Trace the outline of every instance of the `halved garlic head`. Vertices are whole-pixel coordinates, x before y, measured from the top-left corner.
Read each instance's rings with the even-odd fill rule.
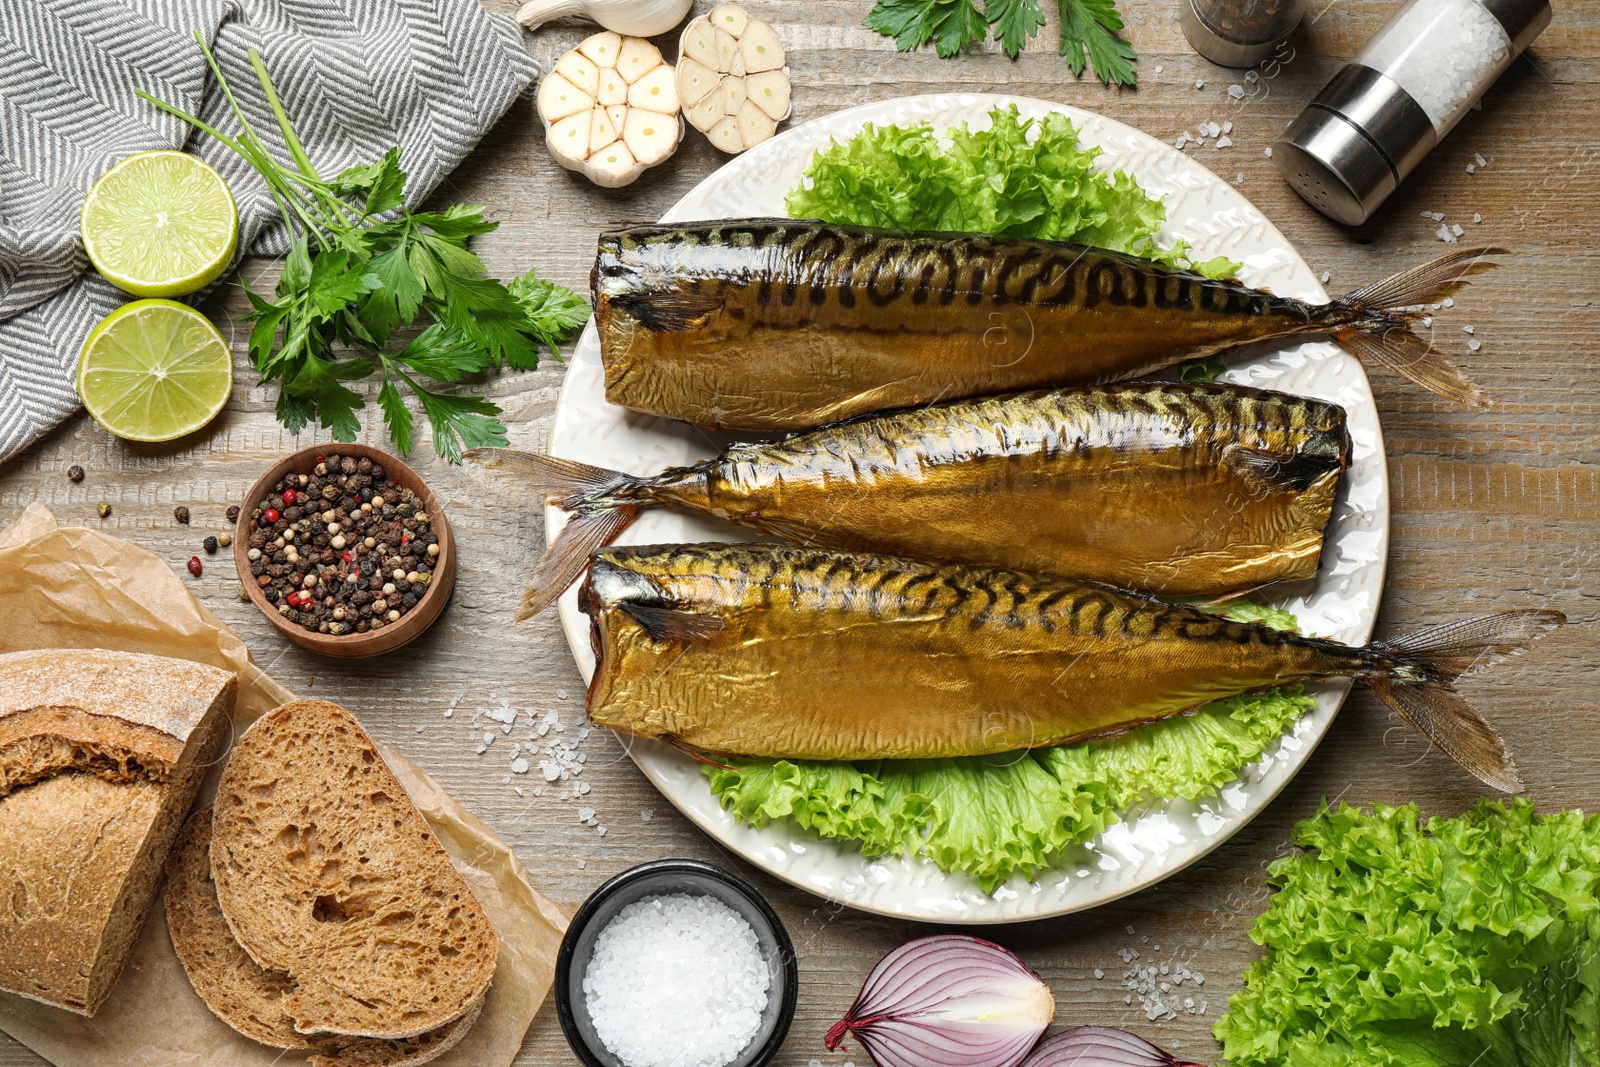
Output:
[[[734,3],[724,3],[689,23],[682,34],[676,74],[677,93],[690,124],[705,133],[716,147],[731,154],[741,152],[771,137],[791,110],[791,85],[784,50],[773,28],[763,20],[751,17]]]
[[[635,181],[645,170],[666,160],[675,152],[683,133],[679,99],[673,68],[665,63],[657,47],[645,40],[606,31],[590,37],[560,59],[540,85],[536,102],[552,157],[565,168],[579,172],[603,187],[620,187]]]

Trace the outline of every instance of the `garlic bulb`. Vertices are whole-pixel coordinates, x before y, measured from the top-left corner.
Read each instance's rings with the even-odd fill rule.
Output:
[[[782,44],[770,24],[750,16],[734,3],[724,3],[687,24],[681,37],[677,76],[678,95],[689,122],[707,135],[714,146],[730,154],[742,152],[774,135],[777,124],[791,112],[791,84]]]
[[[679,24],[691,9],[693,0],[528,0],[518,11],[518,22],[531,31],[554,19],[575,15],[587,17],[609,30],[629,36],[646,37],[666,32]]]
[[[552,157],[565,168],[580,172],[600,186],[612,188],[628,185],[647,169],[664,161],[675,152],[684,132],[673,72],[654,45],[642,39],[605,31],[590,37],[558,61],[553,71],[541,82],[536,102]]]

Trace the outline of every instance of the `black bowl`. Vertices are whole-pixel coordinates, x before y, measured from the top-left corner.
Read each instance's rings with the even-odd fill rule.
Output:
[[[726,870],[697,860],[667,859],[636,866],[608,880],[585,901],[572,920],[559,949],[555,978],[558,1018],[574,1054],[587,1067],[622,1067],[622,1062],[601,1043],[589,1016],[582,982],[599,933],[621,909],[643,898],[678,893],[713,896],[741,915],[752,927],[769,971],[769,999],[758,1034],[729,1067],[762,1067],[772,1060],[784,1042],[796,1009],[798,971],[792,943],[778,915],[748,882]]]

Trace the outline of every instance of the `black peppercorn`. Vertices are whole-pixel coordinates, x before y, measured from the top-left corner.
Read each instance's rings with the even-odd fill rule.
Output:
[[[226,518],[229,523],[236,523],[240,513],[240,508],[237,506],[230,506],[226,511]]]
[[[77,483],[82,482],[85,476],[85,471],[80,465],[73,465],[68,468],[67,476],[71,482]]]
[[[190,513],[188,508],[183,506],[179,506],[174,509],[174,518],[179,524],[188,525],[190,521]]]
[[[218,539],[214,536],[207,536],[202,543],[204,551],[208,554],[215,554],[218,549]]]

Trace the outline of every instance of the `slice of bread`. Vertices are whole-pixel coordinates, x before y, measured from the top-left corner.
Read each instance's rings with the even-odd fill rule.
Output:
[[[224,770],[213,814],[211,861],[219,905],[236,940],[260,967],[285,972],[294,985],[279,1001],[298,1031],[390,1039],[408,1038],[442,1027],[466,1014],[486,991],[495,968],[499,943],[490,922],[440,843],[353,716],[339,706],[319,701],[295,701],[263,716],[242,736]]]
[[[0,655],[0,988],[92,1017],[122,972],[151,906],[161,867],[227,730],[238,686],[231,673],[188,661],[114,651],[57,649]]]
[[[236,942],[218,905],[208,853],[212,838],[212,810],[205,807],[191,816],[167,864],[165,911],[174,948],[196,992],[214,1014],[245,1037],[272,1047],[307,1051],[314,1067],[419,1067],[454,1047],[473,1025],[483,1004],[482,998],[460,1019],[415,1038],[394,1041],[300,1034],[280,1005],[284,996],[294,989],[294,982],[285,972],[263,969]]]

